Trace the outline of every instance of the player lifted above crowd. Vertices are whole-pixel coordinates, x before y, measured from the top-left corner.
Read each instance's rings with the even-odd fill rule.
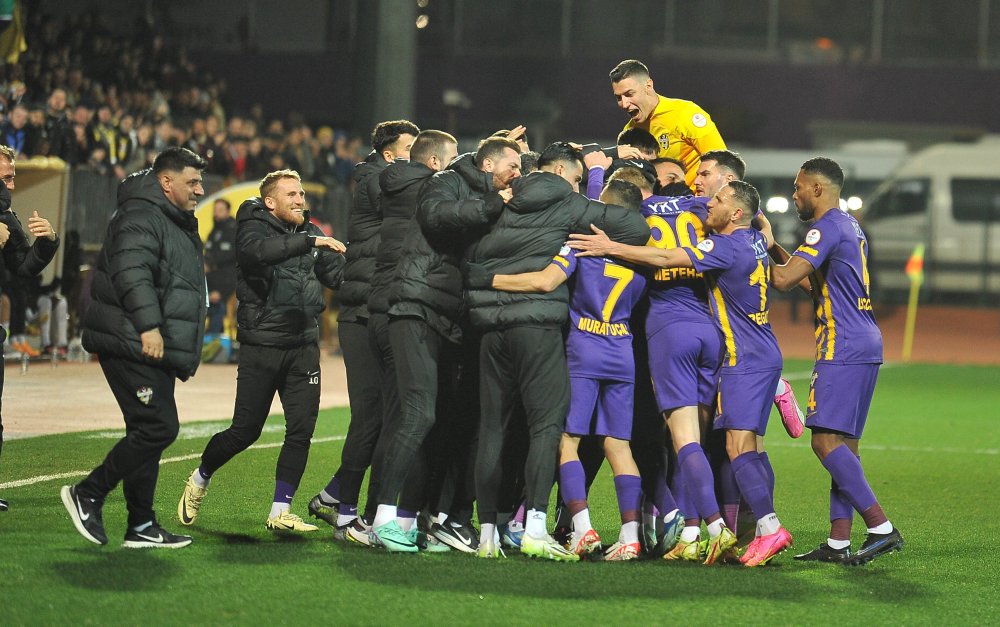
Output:
[[[624,60],[609,73],[613,91],[619,106],[630,118],[624,129],[639,128],[649,131],[659,144],[658,157],[668,157],[677,159],[684,165],[687,185],[693,185],[698,163],[703,154],[710,151],[726,149],[726,145],[707,112],[693,102],[679,99],[668,98],[657,93],[648,69],[642,62],[635,60]]]

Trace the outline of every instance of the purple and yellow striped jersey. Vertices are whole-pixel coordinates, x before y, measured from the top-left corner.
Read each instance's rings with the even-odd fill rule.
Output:
[[[578,257],[572,249],[565,246],[551,262],[572,278],[569,308],[571,325],[567,343],[567,361],[570,375],[629,381],[634,380],[634,360],[632,352],[632,337],[629,321],[633,308],[645,292],[646,278],[640,271],[610,258],[598,257]]]
[[[817,351],[815,360],[833,363],[883,363],[882,336],[875,319],[869,291],[870,282],[867,264],[868,248],[867,239],[856,219],[838,208],[833,208],[813,223],[803,242],[793,254],[809,262],[815,270],[810,276],[815,313]]]
[[[711,324],[711,314],[708,306],[706,287],[701,273],[691,268],[656,269],[650,278],[649,289],[650,304],[646,322],[646,332],[651,335],[667,324],[677,321]],[[695,246],[703,240],[705,235],[704,223],[707,216],[707,199],[693,196],[673,197],[651,196],[642,203],[642,211],[650,228],[651,235],[647,245],[664,249]]]
[[[769,324],[768,293],[770,271],[766,240],[760,232],[750,227],[725,235],[713,234],[693,248],[684,247],[696,269],[704,274],[710,293],[710,301],[715,320],[723,334],[725,350],[722,367],[738,372],[752,372],[782,368],[782,358],[776,339]]]

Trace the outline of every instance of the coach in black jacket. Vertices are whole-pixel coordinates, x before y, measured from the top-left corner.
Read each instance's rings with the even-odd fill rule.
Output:
[[[33,277],[39,274],[51,261],[58,250],[59,240],[47,219],[39,217],[36,212],[28,221],[29,230],[36,238],[34,244],[29,244],[27,237],[16,215],[11,209],[11,197],[10,190],[14,188],[16,151],[5,145],[0,145],[0,208],[0,247],[2,251],[0,258],[0,281],[7,271],[21,277]],[[0,327],[0,397],[2,397],[4,378],[2,363],[2,345],[7,336],[6,328]],[[3,437],[2,417],[0,420],[0,451],[2,451]],[[0,498],[0,511],[7,511],[8,503]]]
[[[570,145],[559,141],[544,150],[539,159],[539,170],[513,183],[513,197],[490,232],[469,249],[467,277],[469,315],[473,325],[484,331],[480,351],[481,415],[476,475],[478,508],[482,531],[480,543],[493,541],[502,468],[500,462],[505,433],[518,398],[526,411],[530,440],[525,472],[527,513],[524,552],[554,559],[575,559],[546,534],[545,514],[557,464],[559,441],[568,409],[569,386],[562,327],[568,316],[568,292],[565,283],[550,293],[538,294],[501,292],[490,289],[493,274],[515,274],[540,270],[547,266],[563,245],[569,233],[589,233],[591,223],[605,230],[612,239],[640,246],[649,239],[649,229],[640,213],[589,199],[577,192],[585,169],[581,153]]]
[[[280,531],[312,531],[318,529],[290,512],[290,505],[305,467],[318,412],[320,398],[319,329],[318,318],[324,308],[323,287],[337,288],[342,278],[344,246],[308,222],[304,194],[298,172],[280,169],[265,176],[260,185],[260,197],[245,201],[237,213],[238,296],[237,335],[240,345],[235,410],[231,427],[213,436],[203,452],[201,463],[188,480],[177,509],[181,524],[193,525],[211,476],[233,457],[259,439],[276,391],[281,399],[286,421],[285,439],[277,460],[275,496],[265,527]]]
[[[123,544],[127,547],[184,547],[192,540],[163,530],[156,521],[153,502],[161,453],[176,438],[179,427],[174,394],[175,381],[189,379],[199,366],[207,303],[201,241],[193,212],[203,191],[201,173],[206,164],[196,153],[177,147],[165,149],[155,160],[152,169],[130,175],[118,187],[118,209],[112,216],[92,281],[92,301],[84,320],[83,345],[88,351],[99,354],[101,368],[122,410],[127,435],[114,446],[101,465],[79,484],[62,488],[62,499],[78,531],[90,542],[107,544],[101,513],[103,501],[119,482],[124,482],[129,527]]]
[[[347,512],[358,503],[360,489],[366,470],[371,467],[364,518],[370,522],[375,511],[383,456],[389,438],[382,434],[395,433],[388,425],[397,423],[400,411],[395,369],[388,333],[388,297],[392,287],[394,271],[403,251],[403,241],[411,227],[417,203],[417,196],[423,185],[434,173],[443,169],[457,154],[457,140],[446,132],[429,130],[418,134],[409,151],[410,159],[400,158],[393,161],[378,175],[378,187],[381,192],[380,208],[381,224],[367,307],[369,316],[367,324],[369,345],[378,367],[377,379],[368,382],[380,386],[382,414],[373,418],[370,424],[362,424],[361,416],[352,416],[352,427],[348,432],[342,456],[342,464],[337,473],[340,483],[340,510]],[[357,523],[352,530],[343,528],[348,522],[342,518],[342,531],[361,541],[367,540],[367,530]]]
[[[376,264],[375,257],[379,246],[382,217],[379,176],[395,158],[409,158],[410,147],[419,131],[417,126],[406,120],[378,122],[372,133],[372,152],[356,167],[353,175],[355,188],[347,235],[349,244],[343,282],[339,292],[338,338],[344,360],[351,411],[351,420],[344,445],[342,463],[324,489],[309,502],[309,513],[332,525],[336,524],[341,497],[357,500],[353,485],[361,483],[355,472],[347,469],[347,476],[342,476],[346,466],[354,469],[362,460],[366,469],[375,446],[383,418],[381,394],[381,378],[376,357],[369,345],[369,312],[367,306]],[[342,495],[341,483],[347,483],[346,495]],[[365,533],[357,535],[357,539],[367,538]]]
[[[423,186],[418,197],[415,219],[403,243],[403,254],[397,266],[389,299],[389,335],[395,362],[401,407],[398,430],[386,449],[378,507],[373,525],[374,537],[390,551],[414,552],[418,550],[397,525],[397,500],[419,449],[436,420],[440,359],[457,359],[460,340],[463,293],[460,265],[466,244],[481,236],[502,211],[510,182],[520,174],[520,147],[506,138],[490,138],[481,142],[476,154],[461,155],[443,171],[436,174]]]

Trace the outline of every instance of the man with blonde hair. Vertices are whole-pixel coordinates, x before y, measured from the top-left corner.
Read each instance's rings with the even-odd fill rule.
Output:
[[[324,308],[323,287],[336,288],[342,280],[345,245],[323,233],[308,221],[308,212],[299,174],[292,170],[277,170],[266,175],[260,185],[260,196],[244,201],[237,214],[237,338],[240,343],[235,409],[231,427],[213,436],[206,447],[199,467],[191,473],[177,508],[181,524],[194,524],[212,475],[228,461],[259,439],[276,391],[282,400],[286,423],[285,439],[278,458],[273,504],[265,525],[273,531],[313,531],[318,529],[290,511],[291,502],[305,467],[320,401],[319,331],[318,318]]]

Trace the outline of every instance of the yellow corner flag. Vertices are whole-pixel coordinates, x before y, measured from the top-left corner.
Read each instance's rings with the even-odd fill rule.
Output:
[[[914,250],[905,267],[905,272],[911,282],[903,343],[902,360],[908,362],[911,356],[919,293],[924,277],[923,269],[924,263],[924,245],[919,243]]]
[[[16,63],[21,53],[25,52],[27,48],[22,20],[20,2],[0,2],[0,12],[7,13],[6,7],[12,5],[11,12],[11,21],[7,27],[0,36],[0,59],[11,64]]]

